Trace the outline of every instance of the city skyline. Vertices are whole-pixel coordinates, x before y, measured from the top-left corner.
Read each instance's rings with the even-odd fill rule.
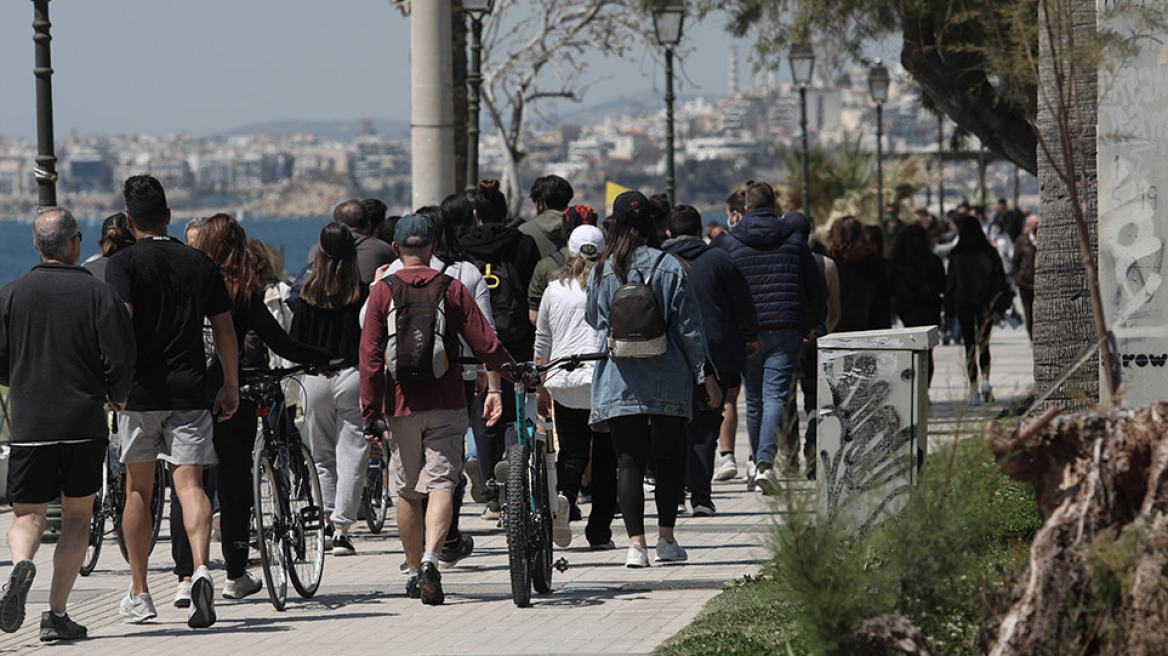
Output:
[[[198,3],[158,3],[145,0],[119,0],[108,3],[51,3],[55,131],[58,139],[67,134],[177,134],[210,135],[252,123],[283,120],[353,120],[364,117],[409,121],[409,66],[392,63],[408,61],[409,21],[384,2],[319,3],[301,0],[239,2],[208,0]],[[32,22],[32,3],[0,2],[0,85],[10,103],[0,115],[0,135],[30,140],[35,134]],[[686,25],[685,55],[678,77],[681,94],[725,94],[730,47],[739,48],[739,74],[744,84],[750,77],[743,44],[725,32],[719,15],[700,23],[691,18]],[[554,110],[565,114],[628,96],[662,96],[662,71],[652,52],[642,48],[631,60],[614,65],[597,52],[594,62],[607,78],[592,87],[582,103],[565,103]]]

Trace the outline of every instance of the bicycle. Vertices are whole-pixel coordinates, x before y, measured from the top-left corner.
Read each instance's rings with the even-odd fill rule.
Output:
[[[305,365],[286,368],[270,369],[244,369],[240,396],[256,403],[260,424],[253,451],[253,521],[262,570],[269,597],[276,610],[285,610],[288,580],[303,599],[311,598],[319,588],[323,572],[325,552],[325,526],[322,495],[313,459],[297,433],[292,430],[291,419],[285,411],[285,397],[281,380],[300,373],[319,373],[321,369]]]
[[[83,576],[89,576],[93,571],[99,558],[105,538],[110,532],[114,534],[124,561],[129,562],[122,521],[125,504],[125,478],[124,467],[118,459],[118,446],[116,420],[111,425],[111,440],[103,461],[102,485],[95,496],[86,552],[79,573]],[[151,500],[152,532],[149,553],[155,546],[160,530],[167,487],[166,482],[167,471],[164,461],[157,461]],[[107,530],[107,521],[110,525]]]
[[[389,463],[389,445],[384,439],[379,439],[370,451],[369,460],[361,502],[362,514],[370,531],[375,534],[379,534],[384,527],[388,509],[392,504],[391,493],[389,483],[390,478]]]
[[[517,417],[516,429],[518,440],[509,453],[504,491],[505,497],[500,522],[506,529],[512,596],[515,604],[521,607],[530,605],[532,588],[543,595],[551,592],[553,569],[566,570],[568,564],[563,558],[553,563],[553,507],[557,506],[556,472],[552,422],[538,417],[534,392],[541,373],[557,370],[572,371],[586,362],[607,359],[607,352],[566,356],[543,364],[532,362],[508,363],[501,372],[514,379]]]

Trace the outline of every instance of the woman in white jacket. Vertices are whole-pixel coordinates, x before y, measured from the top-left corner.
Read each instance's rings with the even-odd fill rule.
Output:
[[[590,363],[571,372],[559,371],[547,375],[540,393],[540,413],[546,417],[554,403],[555,424],[560,446],[557,469],[559,491],[571,502],[572,516],[579,517],[576,501],[581,484],[581,477],[588,464],[591,449],[592,473],[592,506],[584,535],[593,549],[613,549],[611,526],[616,506],[616,460],[612,443],[607,433],[597,433],[589,427],[593,367]],[[585,321],[586,285],[595,260],[604,249],[604,238],[600,228],[583,224],[571,233],[568,244],[570,254],[566,262],[552,277],[541,301],[534,347],[536,361],[545,362],[568,355],[598,352],[601,348],[601,334]]]

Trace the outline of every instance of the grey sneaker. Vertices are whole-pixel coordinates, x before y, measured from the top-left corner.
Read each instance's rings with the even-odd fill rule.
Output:
[[[25,609],[28,593],[36,573],[36,568],[33,561],[25,559],[15,563],[9,577],[8,583],[4,585],[3,592],[0,596],[0,629],[7,633],[13,633],[21,627],[25,618]]]
[[[228,579],[226,584],[222,593],[222,597],[226,599],[241,599],[256,593],[263,589],[263,584],[261,579],[257,576],[246,571],[242,576],[234,579]]]
[[[687,560],[688,556],[685,550],[676,541],[670,542],[663,539],[659,539],[656,546],[655,562],[682,562]]]
[[[628,546],[626,561],[626,567],[631,568],[644,568],[650,565],[647,553],[647,549],[639,546]]]
[[[78,640],[87,638],[87,628],[76,623],[66,613],[63,617],[58,617],[50,611],[43,611],[41,618],[39,639],[43,642],[50,642],[64,640]]]
[[[157,613],[151,595],[147,591],[137,595],[127,594],[127,596],[121,600],[119,613],[131,623],[141,623],[157,617]]]
[[[569,525],[570,513],[570,505],[568,499],[562,494],[557,495],[557,510],[553,520],[553,543],[562,548],[568,547],[571,543],[573,536]]]
[[[192,604],[189,610],[187,623],[190,628],[205,628],[213,625],[217,619],[214,607],[214,590],[213,581],[207,567],[201,566],[192,578]]]
[[[191,591],[192,583],[190,578],[186,578],[179,582],[173,603],[176,608],[189,608],[191,601]]]
[[[473,537],[467,534],[462,533],[458,543],[453,549],[445,545],[439,555],[439,559],[440,567],[444,569],[453,567],[459,562],[469,556],[474,551],[474,542]]]

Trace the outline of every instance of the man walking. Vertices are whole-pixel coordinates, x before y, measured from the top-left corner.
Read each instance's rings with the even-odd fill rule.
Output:
[[[0,629],[12,634],[24,623],[26,598],[36,571],[33,559],[45,529],[48,502],[61,495],[62,530],[54,554],[48,611],[42,613],[40,635],[42,641],[86,639],[88,630],[69,618],[65,607],[86,551],[95,494],[101,488],[103,459],[108,443],[104,403],[122,408],[129,391],[135,356],[134,336],[129,316],[112,290],[79,266],[81,235],[73,215],[59,207],[42,211],[34,222],[34,244],[43,261],[29,273],[0,289],[0,385],[11,386],[11,453],[7,487],[15,518],[7,537],[14,566],[0,600]]]
[[[341,203],[334,208],[333,215],[334,220],[346,226],[354,234],[358,265],[362,285],[370,285],[375,279],[378,268],[393,261],[394,256],[390,245],[378,239],[373,231],[384,219],[384,209],[379,222],[370,212],[371,205],[367,205],[365,201],[353,199]],[[308,260],[309,267],[315,262],[319,244],[314,244],[310,249]]]
[[[746,213],[741,222],[720,243],[732,256],[745,277],[758,314],[759,328],[759,352],[748,360],[745,380],[748,436],[751,444],[758,488],[765,496],[778,493],[777,477],[772,468],[777,450],[777,438],[785,421],[784,415],[794,373],[803,344],[811,329],[823,321],[827,306],[825,285],[803,235],[790,220],[776,217],[776,197],[770,185],[762,182],[750,182],[745,191]],[[755,483],[748,475],[748,489]]]
[[[386,369],[388,330],[395,302],[391,285],[420,289],[435,285],[445,286],[435,312],[443,313],[448,337],[462,336],[475,356],[496,372],[511,359],[467,289],[458,281],[429,267],[438,230],[428,217],[409,213],[397,223],[393,247],[404,267],[376,284],[371,291],[360,346],[361,402],[367,439],[382,432],[383,411],[390,413],[387,425],[393,436],[392,467],[400,497],[396,519],[409,570],[406,594],[428,605],[442,604],[445,598],[438,569],[439,555],[452,519],[454,493],[462,477],[463,441],[469,424],[460,367],[453,365],[435,379],[407,383],[390,376]],[[490,426],[502,416],[501,389],[489,389],[482,413]],[[403,308],[416,308],[422,305],[404,301]],[[432,332],[437,324],[422,329]],[[429,500],[423,511],[423,499]]]
[[[156,459],[169,463],[174,485],[183,510],[183,522],[189,540],[194,567],[188,623],[192,629],[214,625],[213,582],[208,569],[212,506],[203,489],[202,469],[218,464],[212,442],[213,416],[221,422],[233,416],[238,406],[238,348],[231,315],[231,300],[217,267],[207,256],[166,235],[171,215],[161,183],[147,175],[127,178],[124,186],[127,220],[138,241],[110,259],[106,279],[125,303],[132,317],[137,343],[138,361],[126,409],[118,415],[118,425],[122,440],[121,460],[127,469],[127,495],[123,520],[132,578],[130,592],[120,603],[120,613],[135,624],[158,616],[146,580],[151,534],[150,507]],[[206,395],[206,357],[203,341],[204,318],[211,323],[216,353],[224,373],[224,383],[211,404]]]

